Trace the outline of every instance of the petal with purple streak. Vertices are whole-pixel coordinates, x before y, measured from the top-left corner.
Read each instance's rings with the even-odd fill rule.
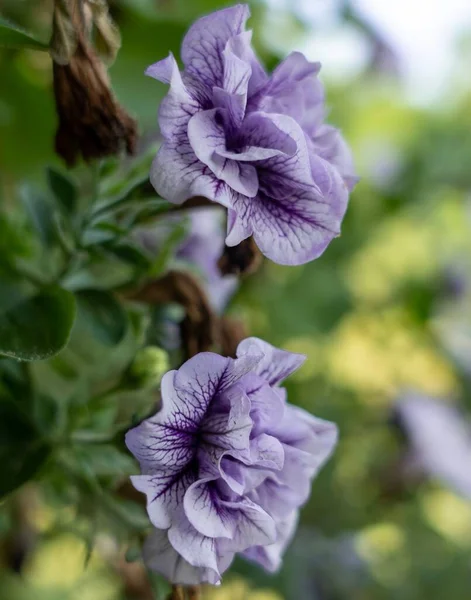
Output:
[[[147,511],[150,519],[154,526],[158,528],[166,528],[170,527],[183,501],[184,495],[189,486],[197,479],[194,467],[190,467],[176,472],[172,468],[167,471],[162,471],[153,475],[140,475],[131,477],[132,483],[135,489],[145,494],[147,499]]]
[[[219,576],[217,572],[212,570],[193,566],[185,560],[180,555],[169,542],[167,530],[163,530],[155,529],[147,538],[143,547],[143,558],[146,565],[149,569],[160,573],[171,582],[177,581],[181,584],[186,585],[197,585],[204,582],[215,584],[219,582]]]
[[[263,357],[255,369],[256,373],[271,385],[277,385],[301,366],[306,359],[305,355],[294,353],[279,349],[264,341],[255,337],[250,337],[242,341],[237,348],[237,356],[242,356],[248,353],[252,353],[257,350]]]
[[[185,496],[184,505],[186,515],[194,527],[203,535],[213,538],[226,538],[232,540],[231,547],[233,551],[241,551],[254,544],[266,544],[275,539],[275,525],[273,519],[259,506],[247,498],[229,502],[222,499],[214,482],[199,481],[192,485]]]
[[[200,353],[184,363],[176,373],[174,381],[175,389],[179,392],[187,392],[191,404],[201,417],[205,414],[210,402],[216,393],[220,393],[233,385],[247,373],[253,370],[262,358],[261,354],[255,351],[235,360],[209,352]]]
[[[250,14],[247,5],[236,5],[236,6],[218,11],[200,19],[191,26],[182,43],[181,54],[186,71],[203,82],[208,89],[208,93],[215,86],[222,87],[224,76],[223,52],[229,40],[244,31],[245,24]]]
[[[269,572],[276,572],[281,567],[282,555],[293,537],[298,521],[298,515],[297,511],[293,511],[290,515],[280,522],[277,523],[277,540],[272,544],[264,546],[255,546],[243,553],[245,557],[262,565]]]
[[[168,539],[173,548],[190,564],[195,567],[200,567],[214,571],[219,575],[217,545],[217,540],[201,534],[189,521],[184,514],[183,505],[180,505],[180,512],[177,522],[171,526],[168,532]]]
[[[209,168],[218,179],[223,181],[234,190],[249,197],[254,197],[258,189],[258,179],[257,172],[254,166],[223,157],[226,146],[225,132],[222,122],[218,122],[219,115],[219,108],[195,113],[188,123],[188,138],[195,154],[200,161]]]

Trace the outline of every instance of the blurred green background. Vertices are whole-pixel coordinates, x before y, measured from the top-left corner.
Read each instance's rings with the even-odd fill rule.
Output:
[[[270,69],[293,48],[305,51],[311,60],[322,60],[331,123],[340,126],[352,147],[361,181],[353,193],[341,235],[317,262],[291,269],[265,262],[260,272],[244,281],[229,310],[245,319],[250,333],[309,357],[305,366],[287,382],[291,401],[339,425],[340,441],[336,454],[318,478],[281,572],[274,577],[240,561],[230,570],[221,589],[207,592],[210,600],[433,600],[469,598],[471,579],[471,503],[432,478],[401,481],[395,470],[406,444],[392,423],[395,403],[407,389],[461,403],[464,420],[471,410],[470,298],[471,248],[471,16],[467,2],[446,2],[442,11],[417,0],[382,6],[383,2],[271,1],[252,4],[251,26],[259,54]],[[146,597],[123,581],[121,567],[110,566],[114,540],[105,534],[84,567],[87,545],[71,528],[55,528],[73,509],[53,507],[35,488],[14,499],[40,537],[21,570],[21,578],[4,567],[0,577],[0,598],[7,600],[38,599],[111,600]],[[56,121],[51,84],[51,63],[47,53],[0,49],[0,202],[12,206],[20,183],[43,181],[45,164],[60,165],[52,150]],[[171,51],[178,55],[180,40],[194,18],[229,3],[213,0],[117,0],[109,3],[122,35],[122,48],[109,74],[119,100],[138,120],[141,134],[147,137],[156,131],[156,111],[166,87],[142,75],[145,68]],[[36,0],[1,0],[2,13],[46,41],[50,31],[51,2]],[[0,505],[0,535],[10,532],[5,505]],[[63,381],[49,380],[50,394],[62,394]],[[139,565],[134,563],[125,577],[139,579]],[[36,377],[47,378],[46,367],[38,367]],[[12,241],[2,238],[0,250]]]

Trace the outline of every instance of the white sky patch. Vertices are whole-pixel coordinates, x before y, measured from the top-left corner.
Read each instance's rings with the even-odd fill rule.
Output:
[[[447,83],[457,61],[456,47],[459,37],[471,29],[471,0],[397,0],[390,2],[379,0],[355,0],[356,7],[363,14],[389,39],[399,56],[405,75],[407,89],[413,100],[427,103],[450,92],[446,89]]]
[[[362,35],[353,27],[345,26],[341,28],[321,28],[314,35],[310,37],[297,49],[304,53],[310,61],[320,61],[322,65],[322,75],[330,79],[339,80],[351,79],[361,72],[369,57],[369,49],[368,44]]]
[[[471,0],[353,0],[353,8],[378,30],[398,55],[408,99],[415,103],[429,104],[451,94],[448,83],[459,68],[457,42],[462,35],[471,31]],[[340,26],[336,17],[339,0],[266,0],[273,6],[294,11],[311,25],[313,33],[301,49],[311,59],[323,62],[323,71],[328,77],[339,78],[349,74],[353,76],[364,64],[369,56],[360,35],[356,35],[351,27]],[[469,73],[469,83],[471,87],[471,73]]]

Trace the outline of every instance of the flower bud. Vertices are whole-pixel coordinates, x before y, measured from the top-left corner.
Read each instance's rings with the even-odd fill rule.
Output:
[[[147,387],[153,385],[157,385],[160,381],[162,377],[170,368],[168,355],[166,351],[156,346],[149,346],[139,350],[136,355],[129,372],[132,377],[138,382],[141,387]]]

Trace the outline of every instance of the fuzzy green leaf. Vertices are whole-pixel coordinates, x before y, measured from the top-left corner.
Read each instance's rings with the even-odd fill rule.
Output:
[[[75,318],[76,310],[74,294],[55,286],[51,286],[34,295],[23,295],[19,292],[15,302],[9,302],[0,306],[0,354],[22,360],[29,361],[46,359],[53,356],[65,347],[68,341]]]

